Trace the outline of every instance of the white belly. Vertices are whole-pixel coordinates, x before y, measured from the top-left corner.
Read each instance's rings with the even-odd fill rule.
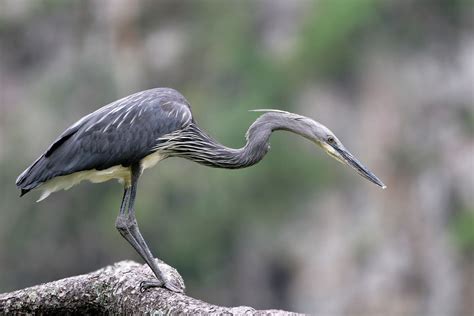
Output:
[[[130,167],[124,167],[120,165],[118,166],[114,166],[110,168],[102,170],[90,170],[82,171],[63,176],[56,177],[44,183],[40,187],[42,193],[37,202],[41,201],[48,197],[52,193],[61,190],[68,190],[73,186],[85,180],[87,180],[93,183],[99,183],[115,179],[126,186],[129,186],[131,181],[131,172]],[[142,169],[144,170],[152,167],[164,158],[157,151],[141,160]]]

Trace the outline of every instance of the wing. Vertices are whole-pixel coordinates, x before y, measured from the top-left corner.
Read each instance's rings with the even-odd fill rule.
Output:
[[[161,88],[139,92],[109,104],[86,116],[70,127],[26,170],[19,177],[16,185],[25,190],[29,190],[48,180],[58,176],[70,174],[78,171],[95,169],[102,170],[117,165],[127,166],[140,160],[154,151],[160,137],[185,127],[192,122],[192,115],[189,104],[181,94],[173,89]]]

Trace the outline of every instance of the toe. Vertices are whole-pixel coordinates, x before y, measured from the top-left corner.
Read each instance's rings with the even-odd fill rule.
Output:
[[[167,280],[164,285],[166,288],[174,292],[180,293],[184,293],[184,290],[185,288],[183,283],[179,282],[179,280],[175,279],[170,279],[172,280]]]
[[[151,288],[157,287],[161,287],[165,284],[164,283],[157,280],[150,280],[148,281],[142,281],[140,284],[140,292],[142,293]]]

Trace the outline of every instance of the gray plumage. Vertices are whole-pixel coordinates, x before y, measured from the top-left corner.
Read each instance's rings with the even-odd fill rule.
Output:
[[[66,175],[85,170],[103,170],[116,165],[128,166],[152,153],[160,143],[159,138],[167,134],[181,130],[193,122],[190,107],[185,98],[175,90],[166,88],[159,88],[139,92],[109,104],[86,116],[64,131],[42,155],[27,169],[18,178],[16,183],[23,191],[28,191],[55,177]]]
[[[136,250],[148,264],[156,276],[157,280],[141,282],[142,289],[158,286],[163,286],[174,291],[183,291],[182,287],[171,280],[167,280],[154,259],[139,230],[135,217],[134,203],[136,194],[138,179],[144,169],[151,167],[161,160],[170,157],[182,157],[210,167],[233,169],[247,167],[259,162],[269,150],[269,139],[272,132],[278,130],[286,130],[300,135],[319,145],[331,156],[341,162],[354,168],[359,174],[383,188],[386,186],[350,153],[327,127],[309,118],[300,115],[278,110],[256,110],[264,113],[249,128],[246,134],[246,144],[240,149],[229,148],[219,143],[199,128],[193,118],[190,106],[186,99],[177,91],[169,88],[157,88],[136,93],[109,104],[84,117],[63,132],[43,154],[17,178],[16,185],[21,189],[22,195],[35,188],[44,188],[40,201],[51,193],[63,189],[67,189],[84,180],[101,182],[116,178],[126,186],[116,226],[120,233]]]

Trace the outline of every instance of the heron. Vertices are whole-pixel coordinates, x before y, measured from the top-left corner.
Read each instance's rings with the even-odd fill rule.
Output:
[[[200,128],[193,117],[190,104],[180,92],[170,88],[156,88],[135,93],[104,106],[80,119],[61,134],[16,180],[16,185],[21,191],[20,197],[34,189],[42,190],[39,201],[43,200],[52,193],[61,190],[66,190],[84,180],[97,183],[115,179],[124,185],[124,191],[119,212],[115,224],[116,228],[150,267],[156,278],[142,281],[139,288],[143,290],[155,287],[163,287],[179,293],[184,289],[174,280],[167,277],[157,263],[139,229],[136,219],[134,206],[139,178],[144,170],[151,168],[161,160],[172,157],[181,157],[209,167],[232,169],[249,167],[259,162],[270,149],[269,142],[271,133],[278,130],[290,131],[302,136],[324,149],[329,155],[344,164],[354,168],[357,173],[384,189],[384,184],[346,149],[334,133],[322,124],[308,117],[284,111],[270,109],[254,110],[263,112],[251,125],[246,133],[246,144],[238,149],[227,147],[217,141]]]

